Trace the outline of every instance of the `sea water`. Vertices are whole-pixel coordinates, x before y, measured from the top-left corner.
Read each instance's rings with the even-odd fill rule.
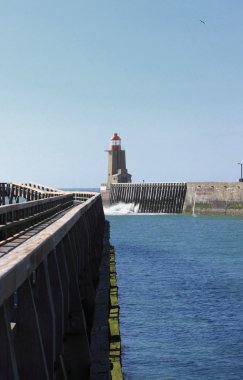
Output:
[[[114,216],[111,209],[106,217],[111,224],[111,242],[115,245],[119,294],[121,339],[122,343],[122,363],[126,380],[180,380],[195,379],[230,380],[243,379],[243,217],[197,217],[178,215],[140,215],[132,212],[130,207],[127,213],[127,206],[120,206],[120,210],[114,210]]]

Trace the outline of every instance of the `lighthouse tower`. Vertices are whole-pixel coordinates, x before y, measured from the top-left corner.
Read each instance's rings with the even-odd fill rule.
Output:
[[[110,141],[110,146],[108,150],[107,149],[108,155],[108,172],[107,187],[109,188],[111,183],[131,183],[131,177],[132,177],[128,172],[126,168],[126,165],[125,150],[122,150],[121,145],[121,139],[118,135],[117,133],[114,133]]]

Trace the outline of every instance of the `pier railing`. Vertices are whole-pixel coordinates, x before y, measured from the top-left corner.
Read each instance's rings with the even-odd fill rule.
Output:
[[[29,228],[32,228],[38,224],[50,218],[73,205],[73,194],[63,195],[45,199],[16,204],[11,204],[0,207],[0,246],[14,236],[16,238],[22,231],[22,233],[26,232]]]
[[[65,194],[65,192],[61,191],[56,192],[47,190],[48,189],[43,189],[26,184],[10,183],[0,183],[0,205],[4,205],[7,203],[11,204],[14,203],[19,203],[25,201],[27,202],[40,199],[49,198]]]
[[[58,193],[60,194],[61,192],[65,193],[65,191],[60,190],[56,188],[40,184],[39,184],[32,182],[28,182],[26,183],[22,183],[18,184],[20,185],[31,188],[39,190],[50,193]]]
[[[93,197],[98,194],[94,192],[73,192],[74,200],[81,202],[84,202]]]
[[[84,202],[96,195],[98,193],[83,191],[85,192],[70,191],[66,191],[30,182],[28,183],[0,183],[0,206],[2,205],[15,203],[28,202],[41,199],[51,198],[67,194],[73,194],[74,200],[80,202]]]

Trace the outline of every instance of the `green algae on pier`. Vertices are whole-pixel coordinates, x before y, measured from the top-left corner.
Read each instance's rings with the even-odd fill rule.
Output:
[[[112,380],[123,380],[123,377],[121,363],[121,344],[119,322],[119,314],[118,295],[118,291],[116,275],[115,254],[114,248],[110,245],[110,310],[109,317],[110,339],[110,351],[109,353],[110,361],[112,364],[112,368],[111,372]]]

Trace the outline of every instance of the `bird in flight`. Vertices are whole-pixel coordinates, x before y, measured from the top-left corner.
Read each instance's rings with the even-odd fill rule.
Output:
[[[202,20],[198,20],[202,23],[204,24],[206,23]]]

